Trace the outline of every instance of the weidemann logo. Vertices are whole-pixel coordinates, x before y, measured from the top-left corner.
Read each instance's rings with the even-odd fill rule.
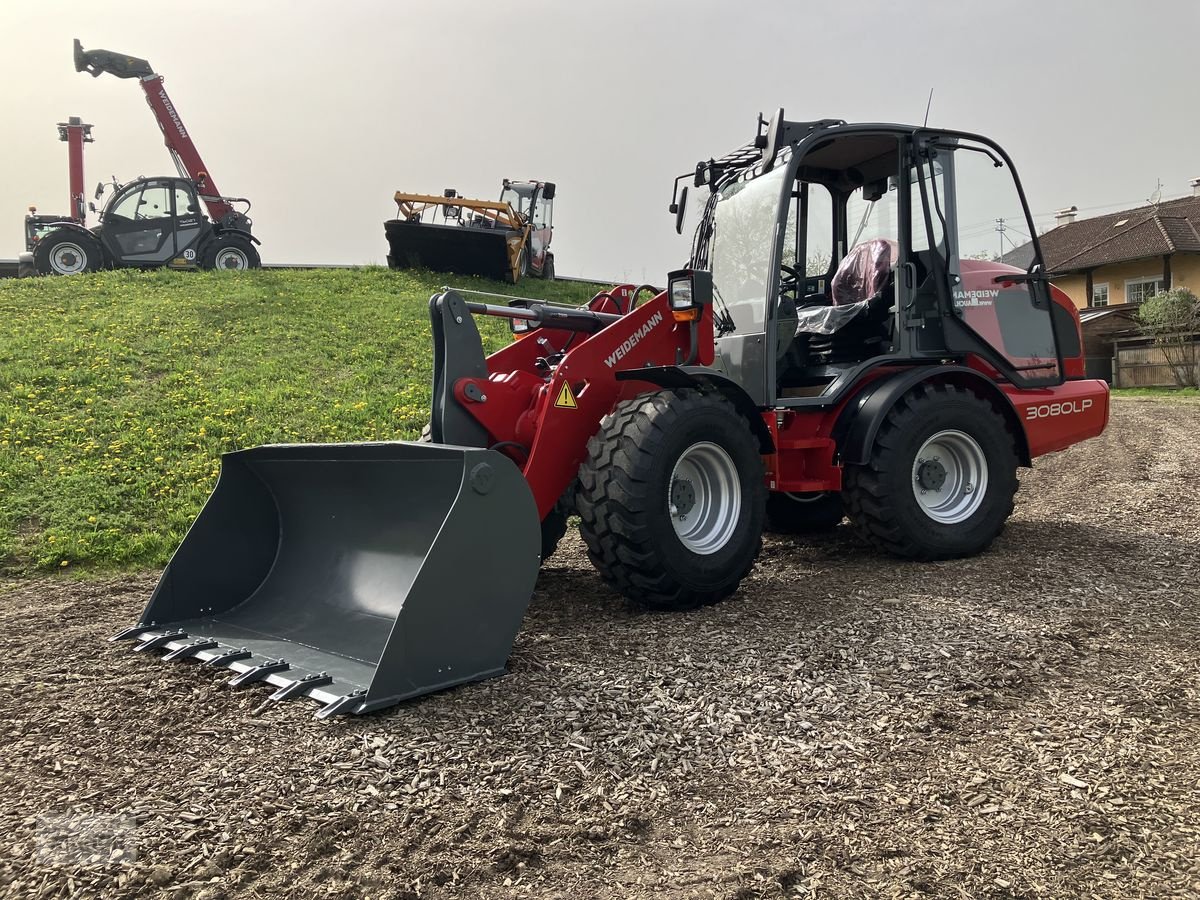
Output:
[[[992,306],[1000,291],[995,289],[966,291],[960,289],[954,292],[954,305],[958,307],[965,307]]]
[[[159,95],[165,106],[169,114],[181,137],[185,138],[189,137],[172,103],[166,94],[165,89],[161,89]]]
[[[605,360],[606,365],[611,368],[633,349],[653,328],[663,321],[663,312],[657,312],[640,328],[636,331],[608,356]]]

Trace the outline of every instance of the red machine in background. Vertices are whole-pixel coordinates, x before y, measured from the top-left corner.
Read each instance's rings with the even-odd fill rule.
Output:
[[[41,238],[65,223],[69,222],[81,227],[86,225],[87,204],[84,185],[84,144],[95,141],[91,134],[92,125],[83,123],[81,118],[72,116],[66,123],[57,123],[59,140],[68,143],[69,197],[68,205],[69,213],[62,215],[38,215],[36,206],[31,206],[25,219],[26,251],[19,260],[18,277],[25,277],[35,274],[32,251]]]
[[[179,175],[141,178],[127,184],[112,182],[114,190],[100,215],[100,225],[87,229],[83,195],[83,143],[91,140],[90,128],[75,117],[60,127],[60,137],[69,144],[71,211],[66,217],[37,215],[34,208],[26,219],[26,264],[41,274],[72,274],[113,267],[241,269],[259,267],[260,260],[248,215],[250,201],[221,194],[164,86],[162,76],[154,72],[148,61],[104,50],[85,51],[77,39],[73,44],[76,71],[138,79]],[[105,184],[98,185],[94,199],[102,198]],[[208,218],[201,212],[201,201],[208,212]]]

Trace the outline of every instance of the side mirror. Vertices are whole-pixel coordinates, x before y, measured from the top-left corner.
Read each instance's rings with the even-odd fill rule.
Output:
[[[97,208],[94,202],[89,202],[88,207],[89,211],[93,213],[93,214],[97,213]]]
[[[542,198],[546,200],[554,200],[556,187],[555,183],[546,182],[543,186],[542,193]]]
[[[681,189],[677,203],[671,203],[670,209],[675,215],[675,229],[677,234],[681,234],[686,211],[686,207],[688,194],[688,188],[685,184]]]
[[[104,182],[99,182],[95,191],[94,198],[95,200],[99,200],[102,197],[104,189]]]

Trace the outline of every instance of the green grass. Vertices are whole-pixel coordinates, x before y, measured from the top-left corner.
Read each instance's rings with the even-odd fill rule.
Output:
[[[582,303],[595,291],[590,285],[529,281],[516,288],[482,280],[437,274],[369,268],[359,270],[259,271],[249,273],[111,272],[82,277],[0,280],[0,570],[20,574],[33,570],[126,569],[164,565],[212,489],[222,452],[273,442],[359,441],[414,438],[427,420],[432,359],[427,302],[442,283]],[[481,327],[488,351],[508,341],[507,329],[496,319]]]
[[[1148,398],[1172,400],[1191,400],[1200,399],[1200,390],[1193,388],[1142,387],[1138,388],[1112,388],[1111,393],[1114,398]]]

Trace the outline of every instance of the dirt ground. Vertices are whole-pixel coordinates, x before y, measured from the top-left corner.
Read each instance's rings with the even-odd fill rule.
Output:
[[[258,711],[267,689],[228,690],[220,674],[149,659],[103,639],[138,616],[154,574],[105,582],[31,581],[6,585],[0,599],[0,654],[9,683],[1,702],[0,825],[9,845],[0,858],[0,897],[343,898],[488,897],[1200,897],[1200,404],[1122,400],[1105,437],[1045,459],[1023,476],[1016,514],[994,549],[977,559],[929,565],[898,562],[863,550],[844,528],[818,540],[768,539],[759,566],[734,600],[691,614],[634,614],[601,585],[572,533],[543,573],[505,678],[456,690],[369,717],[318,722],[311,703],[293,701]],[[79,862],[82,827],[96,828],[99,858]]]

